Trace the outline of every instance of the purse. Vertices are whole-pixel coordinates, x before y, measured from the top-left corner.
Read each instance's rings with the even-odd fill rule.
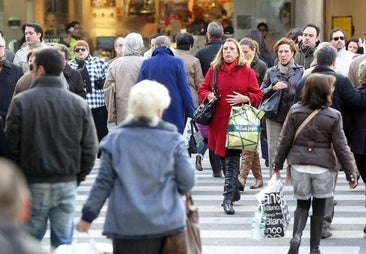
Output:
[[[193,120],[197,123],[204,125],[208,125],[211,121],[215,109],[216,101],[218,100],[212,100],[205,104],[203,103],[199,105],[195,112],[193,116]],[[217,93],[217,86],[216,79],[217,71],[215,68],[213,71],[212,84],[213,90],[216,95]]]
[[[190,123],[191,133],[188,145],[188,150],[190,154],[194,154],[198,153],[202,149],[204,145],[204,141],[203,137],[201,133],[198,129],[195,122],[192,120],[190,120]]]
[[[164,243],[162,254],[202,254],[202,248],[199,223],[198,208],[194,206],[194,205],[191,193],[187,193],[185,202],[186,216],[186,230],[167,236]]]
[[[235,149],[247,151],[257,151],[258,149],[261,130],[261,119],[265,113],[259,110],[252,106],[246,104],[239,107],[232,107],[230,115],[227,129],[226,142],[226,147],[229,149]]]
[[[281,90],[277,90],[268,98],[262,101],[258,108],[260,110],[264,111],[265,113],[265,117],[268,118],[272,118],[277,116],[280,107],[283,91]]]

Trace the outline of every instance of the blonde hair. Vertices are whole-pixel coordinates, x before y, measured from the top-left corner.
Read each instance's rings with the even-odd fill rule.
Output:
[[[222,64],[223,58],[223,49],[226,42],[233,42],[235,45],[239,54],[238,59],[238,66],[243,66],[245,65],[247,61],[244,56],[244,54],[241,47],[239,43],[236,39],[232,38],[227,38],[224,43],[220,48],[214,59],[211,63],[211,67],[212,65],[214,69],[218,69],[221,64]]]
[[[161,114],[160,113],[168,107],[171,101],[168,89],[163,85],[155,81],[147,80],[143,80],[132,87],[129,95],[126,121],[135,120],[147,120],[151,126],[156,126],[161,118]]]

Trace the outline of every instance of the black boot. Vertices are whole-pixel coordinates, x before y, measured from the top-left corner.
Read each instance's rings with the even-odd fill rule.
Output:
[[[322,235],[322,229],[324,220],[324,216],[311,216],[311,223],[310,242],[310,254],[321,254],[320,250],[319,249],[320,240]]]
[[[224,195],[223,207],[226,214],[232,214],[236,213],[232,206],[233,202],[239,200],[240,198],[240,191],[236,190],[238,189],[237,181],[238,183],[237,176],[238,178],[239,167],[240,157],[226,157],[225,160],[225,181],[224,190],[223,197]]]
[[[306,225],[306,223],[308,215],[308,210],[303,208],[296,208],[294,215],[293,235],[293,237],[290,242],[290,248],[288,252],[288,254],[298,254],[298,250],[300,246],[301,241],[302,233]]]

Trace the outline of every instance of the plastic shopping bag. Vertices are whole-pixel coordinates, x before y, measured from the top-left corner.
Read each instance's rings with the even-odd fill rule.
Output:
[[[265,224],[266,220],[266,216],[264,212],[264,208],[262,204],[259,204],[256,209],[254,215],[252,223],[251,232],[251,238],[254,240],[260,240],[264,239]]]
[[[256,195],[257,200],[263,205],[264,211],[266,218],[264,233],[264,237],[269,238],[284,237],[286,230],[291,218],[285,197],[283,191],[283,183],[281,179],[280,174],[274,174],[268,184],[268,186],[261,191]]]
[[[230,149],[235,149],[247,151],[257,151],[259,146],[259,141],[261,130],[261,123],[260,121],[264,114],[264,112],[257,109],[249,105],[244,105],[240,107],[232,107],[229,119],[226,138],[226,147]]]
[[[90,237],[90,241],[86,243],[82,243],[78,242],[79,237],[76,237],[76,240],[71,244],[63,244],[59,246],[55,249],[54,254],[111,254],[113,253],[113,249],[112,244],[104,243],[99,243],[95,242],[95,240]]]

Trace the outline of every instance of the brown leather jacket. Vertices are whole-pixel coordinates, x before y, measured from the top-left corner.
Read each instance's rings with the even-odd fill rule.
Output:
[[[351,152],[346,140],[342,125],[342,118],[340,112],[332,108],[326,108],[320,111],[302,130],[293,144],[294,134],[299,126],[312,111],[312,110],[298,103],[291,107],[281,131],[279,142],[277,146],[277,154],[274,161],[274,169],[281,170],[286,158],[289,165],[313,165],[323,167],[332,170],[336,170],[336,156],[347,176],[355,172],[355,168],[353,162]]]

